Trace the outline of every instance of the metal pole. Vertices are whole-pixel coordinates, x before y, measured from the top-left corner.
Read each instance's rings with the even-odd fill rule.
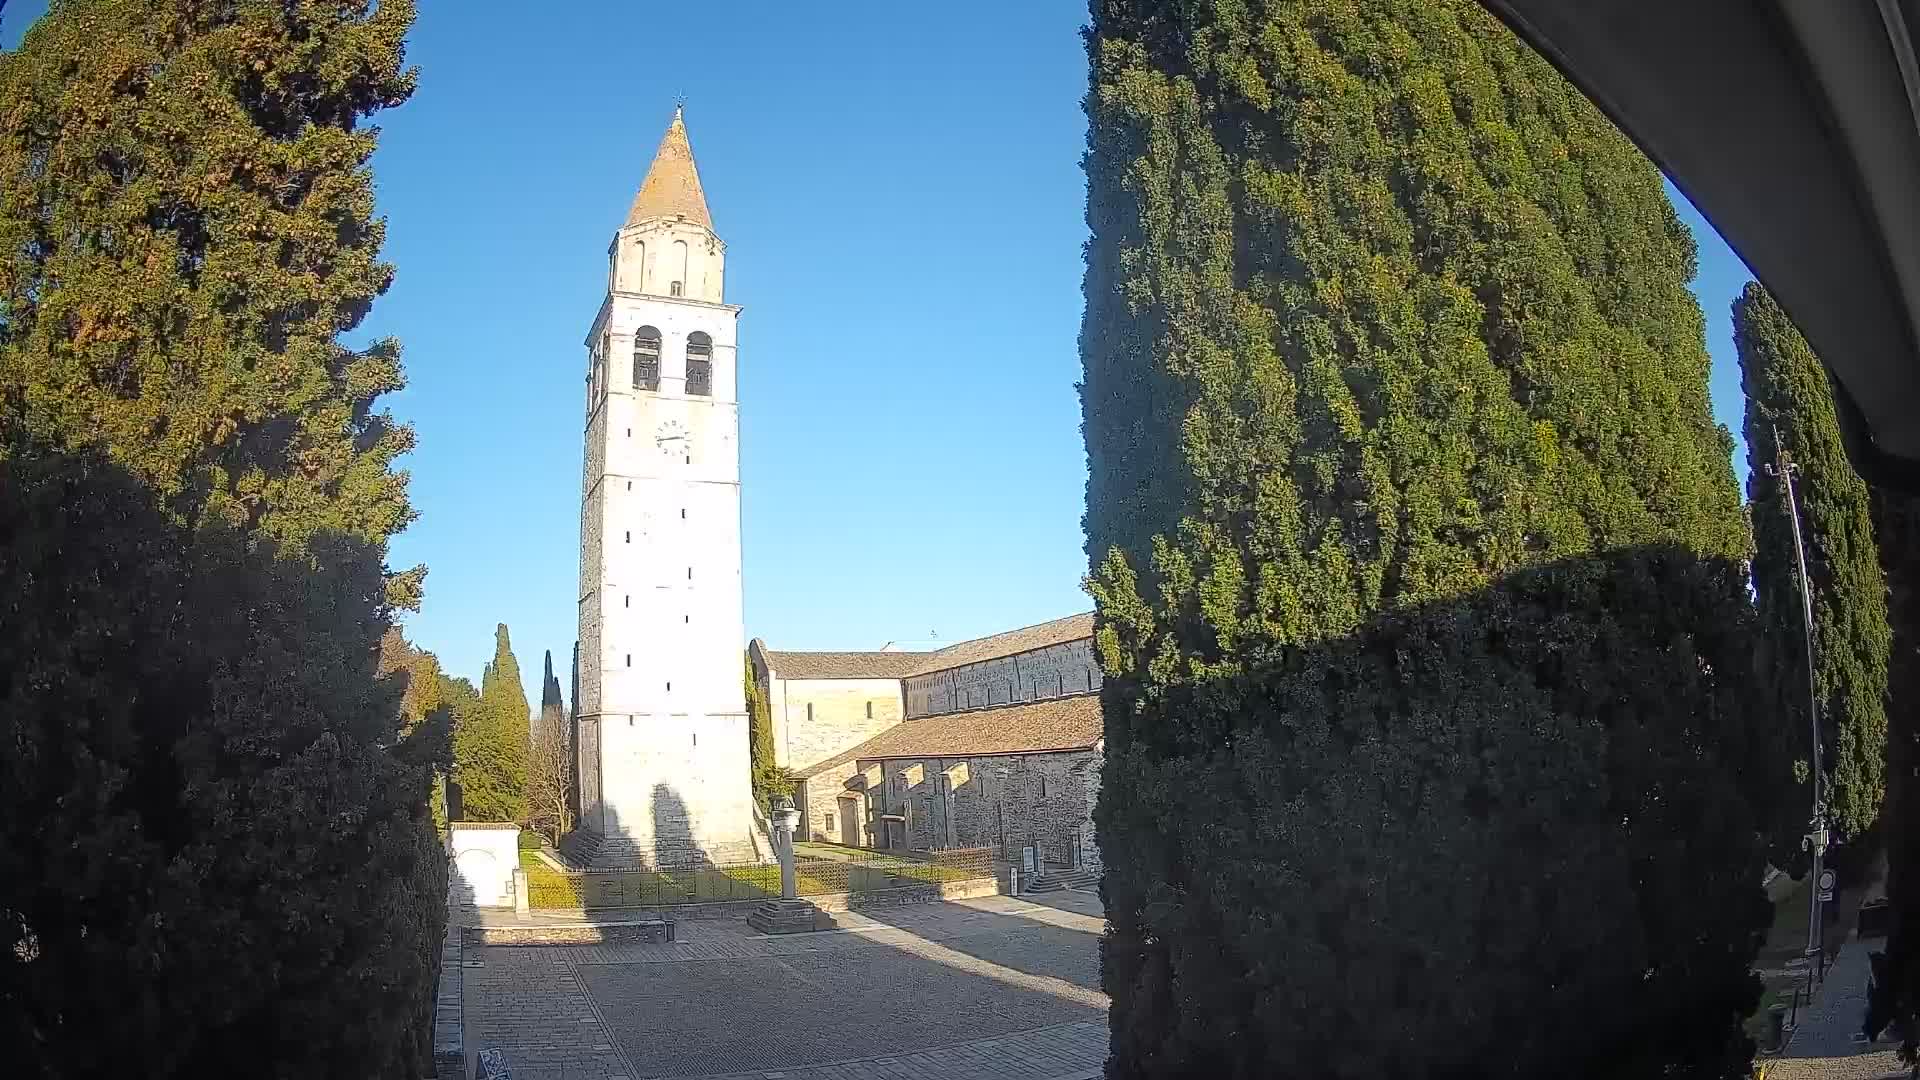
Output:
[[[1815,682],[1815,639],[1810,585],[1793,477],[1798,468],[1780,445],[1776,427],[1777,466],[1774,471],[1784,484],[1792,529],[1803,609],[1803,618],[1809,686],[1809,718],[1812,741],[1811,753],[1813,797],[1810,830],[1803,842],[1811,854],[1810,901],[1810,922],[1806,949],[1810,986],[1820,968],[1823,948],[1821,887],[1820,883],[1824,852],[1827,842],[1818,700]]]

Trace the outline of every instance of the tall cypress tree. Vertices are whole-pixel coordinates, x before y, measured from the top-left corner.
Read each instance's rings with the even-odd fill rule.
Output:
[[[508,803],[498,771],[490,766],[497,756],[491,753],[491,733],[480,704],[480,694],[468,678],[443,675],[438,696],[449,718],[452,761],[446,797],[447,814],[451,820],[472,821],[499,821]]]
[[[1748,548],[1726,432],[1711,420],[1693,244],[1650,164],[1554,71],[1471,3],[1410,0],[1165,5],[1102,0],[1093,3],[1083,407],[1090,467],[1086,524],[1097,604],[1109,756],[1098,809],[1109,917],[1102,976],[1112,997],[1116,1075],[1359,1076],[1681,1068],[1733,1071],[1748,1051],[1737,1022],[1758,996],[1746,963],[1769,912],[1756,887],[1780,764],[1741,724],[1751,692],[1751,625],[1738,564]]]
[[[430,1053],[433,986],[445,909],[445,858],[431,830],[427,795],[445,750],[376,666],[393,607],[416,603],[424,571],[385,574],[386,541],[413,516],[395,460],[413,440],[379,405],[401,382],[397,343],[343,344],[391,280],[368,167],[379,131],[367,119],[412,94],[403,43],[414,13],[409,0],[207,4],[171,0],[62,0],[0,62],[0,582],[0,743],[0,1023],[0,1041],[27,1075],[415,1075]]]
[[[576,797],[572,787],[575,771],[570,733],[563,708],[558,680],[554,675],[551,652],[544,655],[541,708],[532,732],[525,791],[528,805],[526,824],[555,843],[573,828]]]
[[[506,624],[497,624],[494,658],[484,669],[475,718],[464,739],[456,725],[455,756],[465,813],[468,820],[523,821],[527,813],[527,789],[530,748],[529,707]]]
[[[1806,759],[1807,670],[1799,661],[1805,638],[1803,603],[1784,486],[1773,471],[1778,450],[1785,449],[1799,469],[1796,486],[1814,609],[1814,694],[1821,706],[1823,757],[1833,822],[1843,835],[1861,836],[1878,820],[1885,786],[1887,666],[1891,642],[1884,580],[1873,530],[1868,489],[1846,458],[1830,384],[1823,366],[1781,308],[1759,283],[1749,283],[1731,309],[1746,398],[1745,434],[1749,453],[1749,494],[1755,546],[1753,574],[1762,626],[1785,661],[1774,668],[1801,758]]]
[[[794,784],[775,763],[775,750],[771,731],[770,706],[758,682],[749,652],[744,658],[744,685],[748,716],[751,781],[755,799],[763,809],[769,807],[772,796],[789,794]]]
[[[556,738],[566,740],[565,711],[558,680],[554,672],[551,651],[547,650],[544,656],[544,668],[539,726],[535,733],[536,738]]]
[[[328,0],[291,9],[249,3],[211,14],[195,3],[87,0],[68,4],[29,30],[20,52],[7,57],[0,94],[11,107],[0,145],[0,246],[4,252],[0,387],[26,429],[53,444],[102,447],[186,522],[228,521],[277,539],[298,541],[322,529],[383,543],[414,517],[395,459],[413,446],[413,434],[374,403],[403,385],[397,342],[384,338],[358,350],[340,342],[391,283],[394,268],[379,258],[386,223],[376,216],[369,163],[379,132],[362,118],[407,100],[416,77],[401,65],[413,4]],[[397,602],[417,600],[418,573],[395,583]]]

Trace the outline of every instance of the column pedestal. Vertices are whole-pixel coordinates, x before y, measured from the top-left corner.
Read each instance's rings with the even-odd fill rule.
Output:
[[[773,816],[773,839],[780,868],[782,898],[767,901],[748,915],[749,926],[764,933],[773,934],[808,932],[823,928],[820,911],[814,904],[797,896],[797,874],[793,840],[799,816],[790,799],[782,797],[775,800]]]

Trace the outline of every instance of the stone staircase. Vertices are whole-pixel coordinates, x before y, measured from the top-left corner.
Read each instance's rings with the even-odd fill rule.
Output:
[[[1101,876],[1098,872],[1082,869],[1050,868],[1044,872],[1023,883],[1023,893],[1043,893],[1071,889],[1096,888]]]
[[[811,932],[832,924],[830,918],[824,916],[814,904],[805,899],[774,899],[765,902],[748,914],[747,921],[752,928],[764,934],[778,934]]]

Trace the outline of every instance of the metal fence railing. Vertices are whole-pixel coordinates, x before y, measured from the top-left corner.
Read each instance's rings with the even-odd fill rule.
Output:
[[[526,866],[530,907],[549,909],[652,907],[711,902],[776,898],[780,895],[780,872],[777,863],[756,863],[669,869],[556,870],[546,866]],[[875,892],[912,886],[992,878],[995,873],[991,848],[898,854],[835,847],[823,855],[800,851],[795,865],[797,890],[801,896]]]

